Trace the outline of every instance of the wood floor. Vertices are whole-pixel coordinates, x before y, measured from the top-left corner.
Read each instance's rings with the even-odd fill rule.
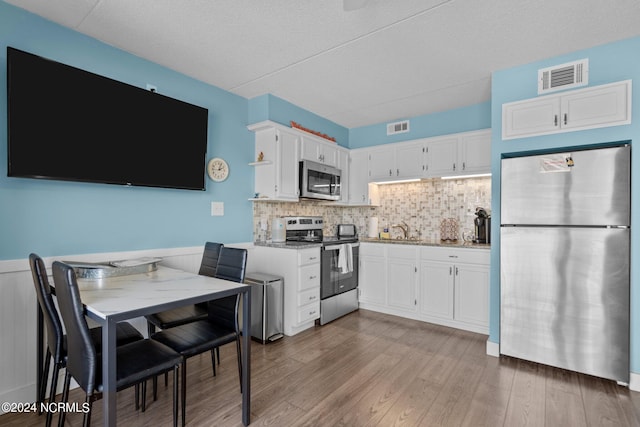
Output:
[[[252,343],[252,426],[554,426],[640,426],[640,394],[609,381],[506,357],[495,358],[485,355],[486,336],[361,310],[331,323],[267,345]],[[241,426],[239,383],[233,345],[227,345],[221,351],[222,361],[217,377],[213,378],[208,354],[188,360],[187,426]],[[133,410],[133,390],[118,393],[118,424],[125,426],[171,426],[171,383],[168,388],[160,387],[158,400],[149,404],[145,413]],[[31,414],[4,414],[0,419],[1,426],[35,426],[44,424],[44,417]],[[101,400],[94,407],[93,426],[102,425]],[[68,414],[66,426],[79,426],[83,420],[81,414]],[[71,401],[81,401],[81,393],[75,389]]]

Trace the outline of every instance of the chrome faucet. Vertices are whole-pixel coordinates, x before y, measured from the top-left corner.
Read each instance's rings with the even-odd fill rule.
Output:
[[[403,221],[402,220],[401,224],[393,224],[392,227],[398,228],[402,229],[404,236],[404,240],[408,239],[409,235],[409,227],[407,223]]]

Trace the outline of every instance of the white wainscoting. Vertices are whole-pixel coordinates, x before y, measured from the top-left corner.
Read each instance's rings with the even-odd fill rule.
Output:
[[[36,342],[37,338],[36,317],[37,302],[28,259],[0,261],[0,343],[0,402],[34,402],[36,395]],[[44,259],[50,274],[51,263],[55,260],[67,260],[91,262],[130,259],[149,256],[163,258],[161,265],[196,273],[198,272],[202,256],[203,246],[196,247],[160,249],[138,251],[94,254],[72,255]],[[131,322],[146,335],[146,322],[140,317]],[[250,244],[237,244],[229,246],[250,246]],[[63,384],[61,379],[58,384]]]

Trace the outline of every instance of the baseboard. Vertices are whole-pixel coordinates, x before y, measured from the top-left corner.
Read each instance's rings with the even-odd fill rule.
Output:
[[[499,344],[487,340],[486,343],[486,354],[490,356],[497,357],[499,357],[500,353],[500,351]]]
[[[630,375],[629,386],[628,384],[629,389],[636,392],[640,391],[640,374],[631,372]]]

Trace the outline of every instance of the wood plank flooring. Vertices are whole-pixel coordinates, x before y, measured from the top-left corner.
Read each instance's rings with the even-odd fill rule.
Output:
[[[485,355],[486,336],[363,310],[359,310],[334,322],[267,345],[252,342],[252,426],[586,426],[640,426],[640,393],[632,392],[614,382],[507,357],[496,358]],[[217,377],[213,378],[209,353],[188,360],[187,426],[241,426],[239,383],[233,344],[221,349],[222,360]],[[133,409],[133,389],[118,393],[118,424],[125,426],[171,426],[171,383],[167,389],[161,384],[158,400],[153,403],[149,395],[147,411],[143,413]],[[35,426],[44,424],[44,417],[33,414],[4,414],[0,419],[1,426]],[[94,405],[93,426],[102,425],[102,400]],[[66,426],[79,426],[82,422],[82,414],[68,414]],[[82,401],[82,393],[75,389],[70,401]]]

